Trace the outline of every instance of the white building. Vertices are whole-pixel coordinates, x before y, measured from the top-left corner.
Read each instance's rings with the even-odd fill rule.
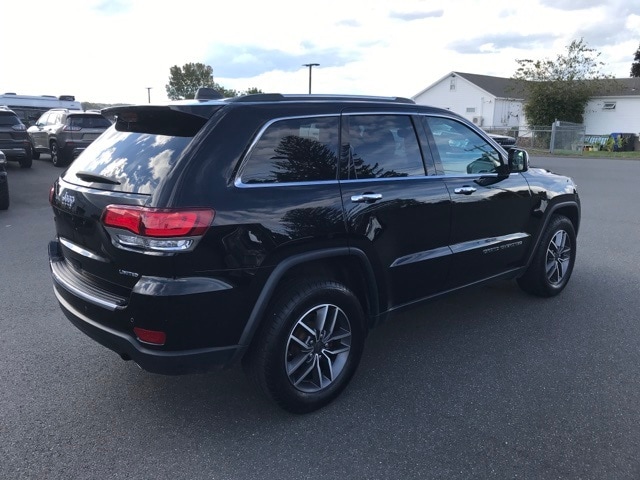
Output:
[[[411,98],[417,103],[448,109],[463,116],[483,128],[492,129],[527,127],[527,122],[523,111],[524,95],[517,82],[508,78],[497,77],[457,72],[451,72]],[[602,92],[592,98],[585,110],[584,120],[587,135],[607,135],[615,132],[640,134],[640,78],[625,78],[616,80],[620,88],[613,92]]]

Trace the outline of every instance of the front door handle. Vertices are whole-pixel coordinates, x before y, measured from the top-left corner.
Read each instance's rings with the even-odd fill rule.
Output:
[[[357,195],[352,195],[351,197],[351,201],[355,203],[373,203],[383,198],[381,194],[369,193],[363,193],[365,194]]]
[[[475,192],[476,188],[468,186],[464,186],[464,187],[454,189],[454,193],[456,194],[460,194],[469,195]]]

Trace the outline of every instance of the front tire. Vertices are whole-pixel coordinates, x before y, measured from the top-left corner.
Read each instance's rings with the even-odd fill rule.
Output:
[[[337,282],[326,280],[315,280],[292,285],[284,289],[273,304],[264,320],[265,324],[254,340],[254,344],[244,361],[247,372],[265,393],[282,408],[293,413],[307,413],[323,407],[335,399],[346,387],[356,370],[362,354],[365,336],[364,315],[359,299],[345,286]]]
[[[526,292],[543,297],[550,297],[559,294],[566,286],[572,273],[575,261],[576,251],[576,234],[572,223],[567,217],[560,215],[554,215],[550,220],[544,232],[530,265],[524,275],[517,280],[520,287]]]

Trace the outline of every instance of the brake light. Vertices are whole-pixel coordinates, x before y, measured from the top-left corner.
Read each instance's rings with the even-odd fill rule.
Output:
[[[16,131],[24,131],[26,130],[26,126],[23,124],[19,124],[17,125],[12,125],[12,127],[11,128]]]
[[[104,210],[102,221],[105,226],[124,229],[141,236],[157,238],[166,238],[192,236],[200,236],[204,234],[213,220],[215,213],[212,209],[190,209],[186,210],[166,209],[157,209],[146,207],[110,205]]]
[[[191,251],[210,226],[215,216],[215,211],[211,209],[163,209],[135,206],[110,205],[105,208],[102,217],[102,221],[110,234],[114,245],[120,248],[137,251],[144,254],[173,253]]]

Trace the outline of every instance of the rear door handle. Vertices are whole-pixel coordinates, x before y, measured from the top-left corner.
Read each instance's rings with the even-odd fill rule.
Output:
[[[352,195],[351,197],[351,201],[355,203],[373,203],[383,198],[381,194],[369,193],[363,193],[365,194],[356,195]]]
[[[454,194],[459,194],[470,195],[470,194],[475,192],[476,188],[468,186],[458,188],[454,189]]]

